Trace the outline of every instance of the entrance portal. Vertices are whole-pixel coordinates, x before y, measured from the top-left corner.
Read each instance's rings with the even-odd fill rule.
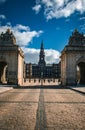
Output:
[[[7,83],[7,63],[5,62],[0,62],[0,83],[3,84]]]
[[[78,68],[78,74],[77,72],[78,76],[78,80],[80,84],[85,84],[85,62],[81,62],[77,64],[79,65],[78,66],[79,70]]]
[[[68,43],[69,44],[65,46],[61,54],[61,79],[62,85],[77,85],[77,83],[81,84],[85,84],[85,36],[81,33],[77,32],[79,31],[75,29],[71,36],[70,37]],[[77,72],[76,70],[77,67]]]

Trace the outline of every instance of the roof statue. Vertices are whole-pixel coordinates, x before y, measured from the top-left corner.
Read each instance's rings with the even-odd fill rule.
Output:
[[[84,37],[83,33],[81,33],[76,29],[75,29],[71,36],[70,36],[68,44],[74,46],[76,46],[85,45],[85,35]]]
[[[11,34],[11,30],[8,28],[6,32],[7,34]]]
[[[5,45],[9,44],[7,45],[11,44],[14,44],[15,46],[16,42],[16,39],[14,35],[10,29],[8,28],[4,34],[3,31],[0,35],[0,44],[7,44]]]

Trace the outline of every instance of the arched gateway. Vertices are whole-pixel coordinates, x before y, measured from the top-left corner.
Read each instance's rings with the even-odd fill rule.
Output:
[[[6,32],[7,33],[1,33],[0,38],[0,84],[17,84],[21,85],[23,83],[23,79],[24,63],[24,54],[20,47],[17,45],[16,44],[16,40],[13,34],[10,30],[9,28]]]
[[[7,83],[7,63],[5,61],[1,61],[0,64],[0,83]]]
[[[61,54],[61,79],[62,85],[74,85],[78,83],[83,84],[85,84],[85,36],[82,34],[77,31],[79,30],[75,30],[72,34],[72,35],[69,39],[68,45],[66,45]]]

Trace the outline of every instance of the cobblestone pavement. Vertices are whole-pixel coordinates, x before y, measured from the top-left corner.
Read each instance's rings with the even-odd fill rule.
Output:
[[[25,89],[14,89],[1,94],[0,95],[0,130],[85,130],[85,98],[84,94],[81,94],[72,90],[68,89],[62,89],[56,88],[58,89],[46,88],[48,89],[44,88],[27,88],[29,89],[23,88]]]
[[[0,93],[3,93],[12,89],[12,87],[4,87],[0,86]]]

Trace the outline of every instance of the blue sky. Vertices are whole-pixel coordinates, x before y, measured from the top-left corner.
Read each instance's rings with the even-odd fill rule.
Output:
[[[13,32],[17,40],[17,44],[19,44],[22,48],[23,49],[25,54],[25,58],[26,62],[28,62],[37,63],[38,61],[39,50],[42,39],[45,47],[46,61],[48,63],[58,62],[59,60],[60,53],[68,42],[68,40],[71,34],[76,27],[79,31],[84,33],[85,35],[85,0],[19,0],[0,0],[0,32],[4,31],[8,28],[10,28]]]

